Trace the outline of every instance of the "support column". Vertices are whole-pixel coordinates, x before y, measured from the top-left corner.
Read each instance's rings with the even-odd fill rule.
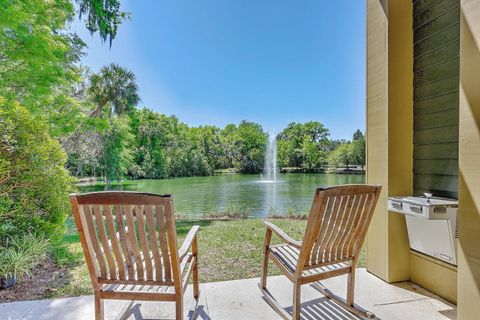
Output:
[[[459,158],[459,245],[458,268],[458,319],[477,319],[480,311],[480,168],[480,91],[478,87],[480,79],[480,0],[461,0],[460,51],[460,93]]]
[[[387,211],[387,196],[411,194],[412,190],[413,112],[412,98],[413,66],[412,1],[399,0],[367,0],[367,154],[367,172],[366,179],[368,184],[381,184],[383,188],[367,237],[367,270],[388,282],[408,280],[410,276],[408,240],[404,216],[393,213]]]

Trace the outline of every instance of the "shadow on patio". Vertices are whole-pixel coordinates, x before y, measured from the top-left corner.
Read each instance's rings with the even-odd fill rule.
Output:
[[[404,282],[392,285],[384,282],[361,268],[357,270],[357,281],[356,290],[357,304],[374,313],[380,319],[394,320],[399,319],[438,319],[449,320],[456,319],[456,310],[454,305],[409,282]],[[263,300],[258,285],[258,278],[201,284],[201,296],[197,313],[193,314],[194,302],[190,286],[185,295],[185,311],[186,319],[212,320],[219,319],[262,319],[280,319],[277,313]],[[7,319],[93,319],[94,312],[92,295],[71,298],[10,303],[0,304],[0,314]],[[161,302],[130,302],[107,300],[105,304],[105,313],[106,319],[138,320],[143,319],[174,319],[174,304]],[[341,320],[360,319],[341,308],[310,286],[305,286],[302,291],[302,320]],[[269,278],[269,286],[276,295],[279,302],[291,313],[292,286],[288,280],[280,275]],[[346,284],[346,276],[339,276],[322,282],[338,295],[345,296]]]

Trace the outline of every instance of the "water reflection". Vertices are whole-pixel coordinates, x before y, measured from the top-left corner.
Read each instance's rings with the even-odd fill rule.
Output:
[[[149,192],[161,194],[170,194],[174,195],[175,210],[180,213],[195,216],[200,216],[213,210],[225,209],[232,206],[243,207],[248,207],[250,216],[266,217],[270,212],[281,215],[289,212],[296,213],[303,213],[308,212],[313,196],[316,187],[354,183],[364,183],[364,175],[324,174],[279,174],[277,183],[268,183],[260,182],[260,175],[224,175],[205,177],[193,177],[159,180],[145,180],[127,181],[123,184],[118,184],[110,186],[80,186],[81,192],[108,190],[128,190]]]

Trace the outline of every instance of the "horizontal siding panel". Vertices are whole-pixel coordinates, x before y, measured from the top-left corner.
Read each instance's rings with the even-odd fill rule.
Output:
[[[458,175],[458,159],[434,159],[432,160],[414,160],[413,169],[414,174],[422,174],[445,175]]]
[[[455,91],[459,89],[459,74],[451,76],[437,81],[427,83],[420,86],[414,88],[414,101],[421,101],[431,97],[434,97],[446,93]]]
[[[419,130],[435,128],[449,126],[453,126],[458,125],[459,121],[459,112],[457,108],[449,110],[427,114],[417,115],[414,118],[414,129]]]
[[[440,159],[458,159],[458,142],[451,142],[452,143],[418,145],[415,145],[413,151],[413,156],[414,160],[419,160],[423,159],[427,160]]]
[[[420,101],[414,102],[414,111],[415,117],[418,115],[433,113],[442,111],[451,110],[453,109],[458,110],[459,102],[459,95],[458,91],[433,97]]]
[[[459,39],[453,42],[439,47],[431,51],[421,55],[415,58],[414,65],[414,70],[419,70],[424,69],[431,66],[436,65],[444,61],[454,58],[458,59],[459,55]]]
[[[430,21],[451,10],[457,9],[459,5],[458,0],[430,0],[422,2],[423,6],[415,5],[414,3],[414,8],[413,15],[414,13],[413,24],[414,28],[422,25]]]
[[[442,15],[419,27],[414,30],[414,43],[421,41],[428,37],[432,36],[436,33],[448,28],[450,28],[456,24],[459,20],[460,14],[460,10],[458,9],[449,11]]]
[[[458,191],[448,191],[436,189],[420,188],[414,188],[414,195],[422,195],[427,192],[432,194],[437,197],[442,197],[454,199],[458,199]]]
[[[414,144],[426,144],[441,143],[445,143],[458,142],[458,125],[456,126],[435,128],[431,129],[419,130],[414,131]]]
[[[459,74],[459,59],[455,58],[444,61],[436,65],[426,68],[420,70],[415,72],[414,81],[414,86],[417,87],[426,83],[442,79],[446,77],[457,75]]]
[[[441,6],[446,8],[454,6],[459,4],[459,0],[416,0],[414,1],[413,2],[413,13],[414,17],[415,17],[420,14],[426,10],[434,9],[434,8],[438,6]]]
[[[418,56],[422,54],[425,54],[430,51],[437,49],[442,46],[455,41],[459,41],[460,35],[460,24],[458,23],[453,26],[439,32],[419,42],[414,44],[414,56]]]
[[[414,142],[413,155],[413,188],[416,195],[426,192],[439,196],[458,198],[458,159],[459,93],[460,7],[460,0],[415,0],[413,4],[413,12],[414,64],[413,95],[414,129],[413,138]]]
[[[414,174],[415,188],[422,189],[433,190],[437,191],[442,190],[450,192],[458,192],[458,176],[452,175],[444,175],[422,174]]]

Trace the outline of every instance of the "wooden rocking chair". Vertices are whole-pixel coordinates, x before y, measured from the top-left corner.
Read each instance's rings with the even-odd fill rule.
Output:
[[[171,196],[129,192],[97,192],[70,196],[73,212],[94,290],[95,306],[95,319],[104,319],[103,299],[137,300],[146,301],[170,301],[176,303],[176,319],[183,319],[183,296],[193,270],[193,294],[198,306],[199,293],[198,263],[197,256],[197,238],[198,226],[192,227],[181,247],[177,249],[176,229]]]
[[[289,319],[290,315],[274,298],[267,289],[268,262],[270,258],[293,283],[293,308],[292,319],[300,320],[301,286],[305,284],[310,284],[326,296],[357,315],[369,318],[374,318],[373,314],[362,309],[354,304],[354,291],[355,269],[359,254],[381,190],[381,186],[359,185],[346,185],[327,188],[318,188],[315,193],[303,241],[296,241],[290,237],[278,227],[267,221],[263,222],[267,229],[264,242],[264,253],[263,270],[259,286],[267,302],[285,319]],[[346,300],[335,295],[318,282],[318,281],[348,273],[348,287]],[[277,245],[270,245],[273,232],[286,243]]]

